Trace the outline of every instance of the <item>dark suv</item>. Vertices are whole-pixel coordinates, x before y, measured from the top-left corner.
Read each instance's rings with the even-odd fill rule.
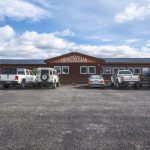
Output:
[[[150,86],[150,68],[143,68],[142,71],[141,82],[141,86]]]

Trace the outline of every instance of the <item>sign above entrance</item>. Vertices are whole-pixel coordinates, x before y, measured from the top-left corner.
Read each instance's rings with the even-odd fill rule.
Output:
[[[69,56],[67,57],[61,58],[61,62],[64,63],[70,63],[68,62],[73,63],[86,63],[87,62],[87,58],[75,55],[71,55],[73,56]]]
[[[104,60],[100,59],[87,55],[76,52],[72,52],[67,54],[66,54],[52,58],[46,60],[44,61],[48,64],[54,63],[57,64],[55,63],[63,64],[68,63],[66,64],[71,63],[78,63],[76,64],[82,63],[86,64],[86,63],[90,64],[88,63],[96,63],[100,64],[105,62]]]

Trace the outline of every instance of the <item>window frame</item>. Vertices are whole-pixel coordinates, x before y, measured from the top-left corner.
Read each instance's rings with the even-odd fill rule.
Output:
[[[141,67],[134,67],[134,74],[136,75],[140,75],[142,70],[141,71]],[[140,73],[135,73],[135,69],[139,69],[140,71]]]
[[[149,70],[147,71],[150,72],[150,68],[148,67],[145,67],[141,68],[142,73],[141,71],[142,75],[146,74],[144,72],[144,68]]]
[[[112,70],[112,74],[115,74],[114,70],[117,69],[118,69],[119,72],[119,67],[113,67]]]
[[[62,74],[69,74],[69,70],[70,72],[69,67],[70,66],[62,66],[62,67]],[[68,68],[68,73],[63,72],[63,69],[66,67]]]
[[[127,67],[127,70],[129,70],[134,74],[134,67]],[[130,70],[131,69],[133,70],[133,72]]]
[[[104,74],[112,74],[112,68],[110,67],[105,67],[104,70]],[[109,68],[110,70],[110,72],[108,73],[106,73],[106,68]]]
[[[60,69],[60,73],[57,72],[57,74],[61,74],[62,73],[62,69],[61,66],[54,66],[54,69],[57,70],[56,67],[59,67]]]
[[[96,66],[91,66],[87,66],[88,70],[88,74],[96,74]],[[94,73],[91,73],[89,72],[90,68],[91,67],[95,68],[94,69]]]
[[[80,66],[80,74],[88,74],[88,66],[84,66]],[[81,72],[81,68],[82,68],[85,67],[87,69],[87,73],[83,73]]]
[[[104,74],[105,70],[105,67],[100,67],[100,74]],[[101,71],[102,69],[102,73]]]
[[[119,67],[119,70],[126,70],[126,67]]]

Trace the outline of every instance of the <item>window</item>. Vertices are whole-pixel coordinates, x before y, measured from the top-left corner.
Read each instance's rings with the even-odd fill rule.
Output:
[[[142,68],[142,74],[145,75],[149,75],[150,73],[150,68]]]
[[[80,66],[80,74],[87,74],[88,72],[88,67],[86,66]]]
[[[41,75],[45,74],[49,74],[49,70],[41,70]]]
[[[29,71],[27,70],[26,69],[26,74],[29,75],[30,75]],[[18,73],[19,75],[19,70]]]
[[[111,68],[109,67],[105,67],[105,74],[111,74]]]
[[[130,70],[133,74],[134,72],[134,68],[130,67],[128,67],[127,70]]]
[[[25,70],[23,69],[18,69],[17,72],[18,70],[18,74],[23,75],[25,75]],[[28,75],[29,75],[29,72],[26,71],[27,76]],[[27,74],[27,73],[28,73],[28,74]]]
[[[113,70],[113,74],[116,74],[118,72],[119,68],[118,67],[114,67]]]
[[[119,70],[126,70],[126,67],[120,67]]]
[[[53,70],[53,75],[57,75],[57,71],[55,70]]]
[[[123,70],[119,71],[119,74],[124,74],[128,75],[133,74],[129,71],[127,70]]]
[[[52,70],[49,70],[49,74],[52,75],[53,75],[53,74]]]
[[[61,66],[54,66],[54,69],[57,70],[57,74],[61,74]]]
[[[2,74],[16,74],[17,72],[17,70],[15,69],[4,69],[6,70],[2,71]]]
[[[36,75],[32,72],[34,71],[29,70],[31,71],[29,71],[30,75]]]
[[[62,66],[62,74],[69,74],[69,66]]]
[[[91,74],[95,74],[96,72],[96,67],[94,66],[89,66],[88,69],[88,73]]]
[[[134,74],[141,74],[141,68],[134,68]]]
[[[104,74],[104,67],[101,67],[100,70],[100,74]]]

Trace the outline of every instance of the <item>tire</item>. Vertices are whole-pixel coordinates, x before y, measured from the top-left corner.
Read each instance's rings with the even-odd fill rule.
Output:
[[[35,84],[35,88],[37,89],[41,88],[41,84]]]
[[[26,81],[27,80],[23,79],[20,85],[21,89],[24,89],[26,85]]]
[[[118,80],[116,83],[116,88],[119,89],[120,89],[120,86]]]
[[[40,77],[43,82],[44,82],[48,81],[49,77],[49,75],[47,74],[42,74],[41,77]]]
[[[111,87],[115,86],[113,85],[115,84],[111,82]]]
[[[4,84],[3,87],[4,89],[8,89],[9,87],[9,85],[8,84]]]
[[[57,87],[61,86],[60,85],[60,82],[58,80]]]
[[[136,84],[132,87],[134,87],[134,89],[138,89],[138,85]]]
[[[57,83],[55,81],[52,85],[52,88],[55,89],[56,89],[57,85]]]

